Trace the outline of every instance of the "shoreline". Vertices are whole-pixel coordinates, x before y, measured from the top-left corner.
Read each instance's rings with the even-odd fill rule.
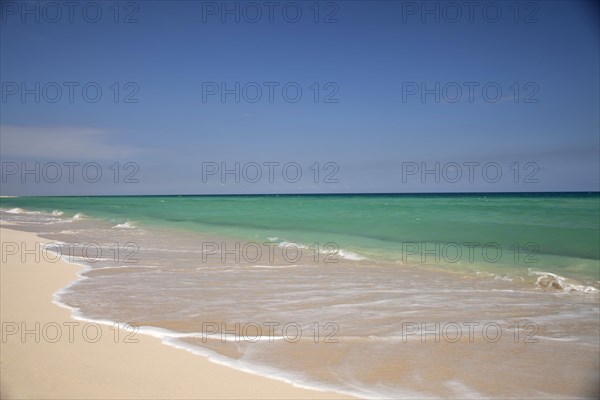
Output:
[[[2,349],[0,353],[2,368],[0,391],[1,398],[247,398],[281,398],[338,399],[351,397],[337,393],[305,389],[277,379],[273,379],[225,366],[204,356],[166,344],[159,338],[143,331],[135,333],[119,327],[109,326],[96,321],[92,323],[73,314],[74,310],[57,302],[56,294],[79,279],[84,267],[60,259],[54,264],[30,254],[24,262],[16,255],[4,254],[0,269],[1,279]],[[9,229],[13,225],[2,222],[0,226],[3,245],[10,242],[24,244],[30,250],[37,243],[50,242],[32,233]]]
[[[105,348],[117,351],[109,355],[112,364],[128,363],[133,357],[123,355],[123,348],[138,347],[121,343],[130,332],[117,329],[119,340],[112,342],[115,321],[132,321],[141,327],[134,338],[151,337],[159,345],[200,357],[212,367],[207,373],[196,366],[185,368],[215,375],[205,379],[211,388],[231,384],[235,379],[216,384],[214,365],[293,388],[307,389],[312,394],[255,394],[253,381],[238,390],[244,394],[232,394],[232,388],[219,389],[207,394],[204,387],[193,394],[187,385],[198,377],[178,378],[183,375],[172,367],[157,371],[153,363],[168,364],[154,357],[156,349],[146,351],[153,357],[130,367],[142,371],[136,376],[128,375],[125,380],[141,382],[149,378],[143,376],[150,364],[153,385],[177,386],[184,395],[149,390],[151,398],[163,397],[204,398],[290,398],[391,397],[411,398],[425,396],[444,398],[515,396],[553,397],[557,395],[597,398],[597,370],[597,346],[589,337],[597,335],[597,324],[589,319],[599,311],[589,300],[598,297],[583,297],[540,288],[515,287],[513,282],[484,276],[458,280],[449,272],[442,274],[427,269],[383,264],[334,266],[318,270],[326,278],[315,282],[313,268],[270,270],[253,262],[231,267],[220,257],[224,273],[213,274],[199,262],[198,243],[218,241],[213,236],[176,234],[167,228],[155,230],[141,226],[121,230],[117,220],[106,221],[78,213],[69,219],[58,208],[51,213],[15,209],[1,214],[15,225],[4,224],[16,235],[30,235],[25,241],[13,238],[15,244],[53,242],[76,245],[65,252],[40,252],[48,263],[30,279],[43,281],[48,272],[56,273],[55,258],[76,269],[71,276],[48,292],[44,304],[54,296],[54,303],[70,315],[62,324],[79,322],[76,340],[82,342],[81,329],[87,325],[100,325]],[[207,321],[242,321],[257,314],[265,300],[277,301],[283,298],[277,293],[267,296],[272,285],[295,283],[295,299],[312,311],[316,307],[305,299],[324,298],[330,295],[331,282],[350,283],[349,290],[343,289],[344,301],[334,301],[328,306],[329,314],[311,314],[311,320],[345,322],[338,346],[317,349],[303,342],[296,348],[268,345],[246,355],[244,346],[200,340],[206,331],[203,324]],[[408,331],[381,330],[379,317],[362,319],[364,329],[357,330],[355,321],[346,319],[336,304],[376,305],[367,309],[376,310],[383,300],[386,304],[384,314],[390,327],[402,327],[406,324],[444,324],[432,340],[408,341]],[[108,250],[131,241],[144,250],[143,270],[128,270],[127,254],[104,259],[99,253],[91,257],[83,251],[90,243]],[[373,296],[356,298],[354,276],[359,276],[360,285],[378,289]],[[170,277],[162,273],[162,266],[177,270],[181,264],[194,266]],[[288,321],[289,311],[282,306],[270,321]],[[3,249],[3,256],[21,266],[21,254]],[[330,374],[352,365],[354,375],[338,377]],[[351,359],[346,365],[343,357],[350,352],[370,355]],[[182,283],[196,291],[190,296],[180,296]],[[413,304],[434,304],[440,312],[435,307],[415,312]],[[490,339],[485,326],[496,325],[498,335]],[[456,327],[459,341],[447,335],[446,327]],[[487,360],[509,353],[510,358],[497,364]],[[43,329],[53,320],[35,319],[26,326],[30,330],[34,321],[41,321]],[[104,359],[108,351],[101,351],[86,359]],[[244,296],[230,297],[238,287],[247,291]],[[38,355],[40,345],[34,344],[27,350]],[[494,311],[478,304],[501,304]],[[303,287],[317,292],[312,297],[304,295]],[[133,398],[149,398],[130,389]],[[245,332],[236,326],[237,335],[245,338]],[[459,366],[452,361],[460,359],[469,361]],[[175,255],[163,258],[166,248]],[[30,363],[30,369],[39,369],[39,363]],[[112,372],[104,368],[96,377]],[[538,304],[534,310],[522,304]],[[121,371],[115,379],[121,379],[126,373]],[[480,326],[472,331],[467,324]],[[88,397],[111,398],[94,394]],[[166,369],[170,377],[161,377]],[[221,325],[220,333],[229,331]],[[95,380],[89,377],[75,381]]]

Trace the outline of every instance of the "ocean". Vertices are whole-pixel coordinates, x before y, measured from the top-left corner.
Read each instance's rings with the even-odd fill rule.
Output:
[[[485,194],[196,196],[24,197],[0,199],[0,218],[18,229],[35,232],[52,243],[41,256],[57,256],[85,267],[80,279],[55,295],[55,302],[72,309],[77,317],[93,321],[126,323],[139,327],[139,332],[161,337],[166,344],[181,347],[239,369],[291,382],[299,386],[375,398],[555,397],[576,395],[595,397],[598,393],[599,360],[600,198],[598,193]]]

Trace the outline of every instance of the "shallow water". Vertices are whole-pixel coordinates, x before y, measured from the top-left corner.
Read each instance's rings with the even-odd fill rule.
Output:
[[[18,223],[17,229],[32,231],[58,244],[48,254],[61,254],[64,259],[87,266],[84,278],[60,293],[60,301],[85,318],[131,323],[164,338],[166,342],[205,354],[220,362],[310,387],[334,390],[363,397],[422,397],[429,398],[502,397],[598,397],[599,329],[598,261],[584,243],[548,254],[538,251],[536,264],[465,259],[460,263],[446,264],[442,253],[425,263],[384,245],[378,254],[372,242],[358,246],[340,234],[350,224],[339,211],[337,219],[326,215],[310,241],[298,239],[311,233],[302,227],[254,230],[220,224],[217,229],[178,228],[168,223],[154,223],[137,215],[98,215],[81,200],[77,211],[68,201],[52,215],[52,202],[34,213],[31,204],[20,204],[21,210],[2,200],[1,220]],[[563,225],[567,238],[599,229],[590,218],[576,217],[572,226]],[[546,249],[559,233],[540,232],[538,249]],[[574,213],[583,215],[583,200],[575,199]],[[487,228],[478,237],[483,241],[493,230]],[[510,242],[499,233],[494,243]],[[366,233],[362,230],[353,233],[353,240]],[[323,228],[334,219],[337,227]],[[240,214],[239,202],[231,202]],[[545,219],[556,221],[558,217],[550,215]],[[328,241],[327,230],[335,232]],[[351,221],[356,213],[346,213]],[[597,196],[587,202],[593,206]]]

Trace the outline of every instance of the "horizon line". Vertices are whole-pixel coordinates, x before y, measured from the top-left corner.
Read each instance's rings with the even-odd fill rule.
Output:
[[[101,194],[80,194],[58,195],[0,195],[0,199],[13,198],[36,197],[198,197],[202,196],[209,197],[238,196],[334,196],[355,195],[359,196],[380,195],[511,195],[531,195],[554,194],[600,194],[600,190],[597,191],[584,190],[580,191],[544,191],[524,192],[514,191],[492,192],[350,192],[328,193],[221,193],[199,194]]]

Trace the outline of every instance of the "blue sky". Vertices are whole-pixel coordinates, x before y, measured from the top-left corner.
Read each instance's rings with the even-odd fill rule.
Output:
[[[520,2],[473,2],[472,15],[463,2],[348,1],[317,3],[319,11],[315,24],[315,1],[277,2],[270,22],[267,2],[140,1],[119,3],[117,16],[113,1],[79,2],[72,11],[58,1],[60,16],[47,2],[2,2],[0,34],[2,195],[407,192],[554,191],[599,190],[600,110],[598,7],[592,2],[560,1]],[[238,15],[221,13],[224,7],[240,10]],[[299,87],[303,95],[297,102],[285,101],[294,97]],[[92,103],[98,86],[103,93]],[[263,16],[252,24],[257,9]],[[297,22],[291,22],[299,9],[302,13]],[[221,85],[230,93],[221,98]],[[260,87],[263,95],[253,103]],[[72,164],[73,179],[66,178]],[[223,169],[240,171],[222,175]],[[99,169],[103,178],[94,178]]]

